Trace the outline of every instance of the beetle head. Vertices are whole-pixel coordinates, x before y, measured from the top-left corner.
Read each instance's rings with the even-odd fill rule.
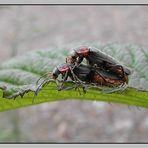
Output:
[[[60,75],[58,74],[62,74],[62,75],[69,71],[69,67],[68,64],[62,64],[54,68],[53,73],[52,71],[53,77],[53,79],[55,79]]]

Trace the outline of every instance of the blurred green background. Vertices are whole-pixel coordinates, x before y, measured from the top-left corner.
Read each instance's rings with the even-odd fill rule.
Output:
[[[28,51],[41,49],[42,50],[52,47],[57,48],[69,47],[71,48],[77,45],[86,44],[92,46],[94,42],[108,44],[106,43],[116,42],[122,45],[129,43],[134,44],[147,49],[148,45],[147,38],[148,40],[148,16],[146,15],[148,11],[148,6],[132,5],[134,6],[122,5],[111,6],[99,5],[52,5],[41,6],[37,5],[21,5],[14,6],[0,5],[0,63],[4,62],[17,55],[23,55]],[[135,107],[129,107],[125,105],[109,104],[110,103],[98,102],[84,101],[68,100],[70,101],[52,102],[33,106],[0,113],[0,142],[148,142],[148,109],[139,109]]]

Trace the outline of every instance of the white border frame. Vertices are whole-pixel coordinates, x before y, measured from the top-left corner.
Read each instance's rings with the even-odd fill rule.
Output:
[[[0,4],[148,4],[148,1],[146,0],[0,0]]]

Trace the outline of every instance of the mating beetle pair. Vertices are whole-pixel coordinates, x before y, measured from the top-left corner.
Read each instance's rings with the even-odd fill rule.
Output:
[[[65,88],[63,87],[65,80],[66,82],[68,77],[69,77],[76,83],[82,84],[84,91],[87,86],[83,83],[94,84],[98,86],[106,86],[123,88],[123,86],[127,86],[128,82],[128,75],[132,74],[130,69],[126,67],[121,65],[118,61],[106,54],[94,48],[83,46],[73,50],[75,51],[70,55],[71,56],[66,57],[66,64],[63,64],[58,66],[53,70],[52,75],[52,77],[55,81],[61,73],[63,79],[63,83],[60,87],[57,83],[59,90],[61,90]],[[85,58],[88,64],[87,65],[81,64],[84,58]]]

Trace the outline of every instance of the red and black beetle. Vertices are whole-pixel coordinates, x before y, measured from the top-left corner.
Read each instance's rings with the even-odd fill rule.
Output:
[[[75,83],[77,82],[81,84],[82,84],[83,88],[85,88],[85,84],[95,84],[97,86],[103,86],[118,87],[123,86],[128,83],[128,76],[121,78],[116,75],[108,73],[107,71],[98,69],[88,65],[80,64],[78,66],[74,66],[69,64],[63,64],[58,66],[53,70],[52,74],[52,78],[56,80],[61,73],[63,80],[64,83],[68,78],[69,76]],[[59,89],[63,89],[62,87]]]
[[[79,64],[83,61],[84,57],[86,59],[89,65],[94,66],[94,65],[101,69],[101,70],[105,70],[109,73],[114,74],[119,77],[121,78],[126,77],[126,76],[131,74],[131,70],[125,66],[121,65],[117,60],[101,51],[97,49],[92,47],[82,46],[73,50],[72,54],[66,58],[66,63],[74,64],[78,65]]]

